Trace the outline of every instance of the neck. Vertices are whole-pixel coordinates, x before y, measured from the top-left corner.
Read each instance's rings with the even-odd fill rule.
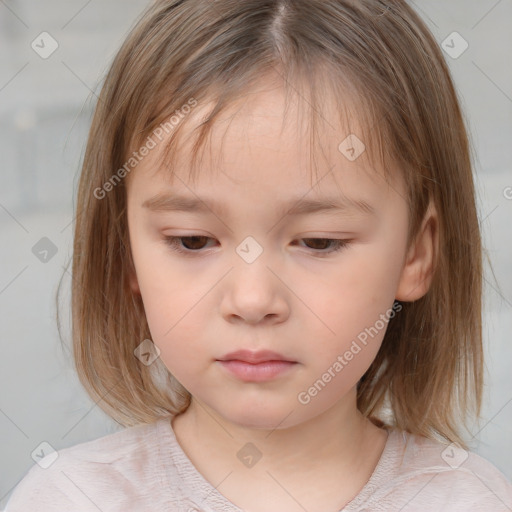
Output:
[[[306,421],[287,428],[257,429],[229,422],[204,404],[193,399],[188,409],[173,420],[173,426],[177,438],[181,446],[197,467],[201,469],[201,460],[194,460],[194,453],[206,454],[221,465],[224,460],[227,466],[232,465],[237,454],[239,458],[248,455],[247,461],[261,453],[261,462],[255,463],[253,474],[259,471],[282,472],[303,468],[306,474],[314,468],[322,467],[337,468],[338,472],[353,471],[364,463],[365,446],[370,439],[375,440],[379,429],[361,414],[356,407],[355,389],[329,409],[317,416]],[[242,448],[251,443],[257,448]]]

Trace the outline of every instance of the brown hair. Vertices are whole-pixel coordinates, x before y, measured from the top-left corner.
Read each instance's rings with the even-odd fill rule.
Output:
[[[84,387],[105,412],[125,426],[151,422],[160,417],[178,414],[188,407],[191,395],[169,374],[159,359],[147,367],[133,354],[137,346],[150,335],[140,296],[132,292],[127,281],[132,264],[126,217],[126,162],[156,128],[175,114],[182,118],[168,143],[166,156],[173,159],[178,133],[187,125],[184,104],[215,102],[208,118],[200,124],[201,131],[193,150],[194,159],[220,111],[245,95],[263,76],[280,76],[287,92],[298,93],[308,107],[313,136],[317,124],[328,125],[320,113],[321,98],[346,98],[348,90],[362,131],[358,134],[370,150],[368,156],[384,168],[399,167],[407,187],[409,210],[409,244],[417,233],[431,200],[439,215],[437,262],[429,291],[420,300],[402,303],[403,310],[390,321],[380,351],[358,385],[358,407],[364,415],[379,418],[387,402],[392,412],[392,422],[401,429],[431,437],[440,437],[467,447],[460,430],[471,413],[480,415],[483,366],[481,316],[482,270],[480,237],[468,137],[449,71],[437,43],[419,16],[403,0],[159,0],[151,4],[139,19],[113,61],[101,91],[90,130],[77,195],[72,274],[72,336],[76,369]],[[339,113],[349,108],[340,102]],[[348,135],[340,132],[340,142]]]

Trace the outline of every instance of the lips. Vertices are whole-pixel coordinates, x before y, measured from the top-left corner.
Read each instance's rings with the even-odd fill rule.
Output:
[[[227,354],[219,359],[219,361],[240,361],[252,364],[258,364],[263,362],[274,361],[296,362],[279,353],[268,350],[253,351],[247,350],[239,350]]]

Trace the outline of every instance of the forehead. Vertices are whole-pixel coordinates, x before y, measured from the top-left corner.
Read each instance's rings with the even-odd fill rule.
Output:
[[[217,190],[222,182],[222,189],[228,194],[237,194],[237,187],[257,192],[261,200],[286,196],[299,197],[304,194],[331,197],[356,193],[363,199],[378,195],[383,186],[388,186],[382,169],[374,167],[368,156],[372,149],[368,141],[362,142],[363,125],[355,114],[352,98],[345,98],[345,116],[341,116],[330,97],[324,97],[320,111],[314,112],[315,126],[310,121],[306,100],[298,95],[292,96],[287,105],[283,89],[279,86],[267,85],[248,94],[224,110],[214,122],[199,155],[194,145],[197,140],[197,128],[212,110],[213,103],[199,103],[182,121],[178,136],[170,132],[139,164],[130,177],[138,190],[146,189],[147,193],[156,193],[158,189],[204,192]],[[194,156],[198,159],[197,178],[190,179],[190,164]],[[173,136],[175,144],[170,159],[166,158],[167,143]]]

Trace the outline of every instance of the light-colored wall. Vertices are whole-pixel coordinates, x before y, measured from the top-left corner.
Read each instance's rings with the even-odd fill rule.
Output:
[[[1,234],[0,257],[0,372],[2,385],[0,389],[0,508],[5,504],[11,490],[34,463],[30,453],[44,440],[57,450],[104,435],[120,428],[87,397],[73,373],[69,349],[62,350],[56,329],[54,296],[63,268],[71,256],[73,207],[72,199],[98,82],[136,16],[147,4],[147,0],[58,1],[6,0],[0,3],[0,224]],[[486,269],[485,336],[488,372],[482,429],[475,433],[473,450],[487,458],[512,480],[512,379],[510,369],[512,361],[512,187],[512,69],[510,65],[512,2],[505,0],[420,0],[415,5],[439,41],[453,53],[461,50],[461,40],[446,37],[456,30],[470,46],[457,58],[447,57],[468,121],[475,148],[481,226],[495,275]],[[36,38],[43,30],[51,34],[60,47],[45,60],[30,47]],[[40,242],[58,250],[47,262],[40,261],[32,250]],[[70,273],[64,276],[63,322],[67,334]],[[45,40],[46,51],[51,41]]]

